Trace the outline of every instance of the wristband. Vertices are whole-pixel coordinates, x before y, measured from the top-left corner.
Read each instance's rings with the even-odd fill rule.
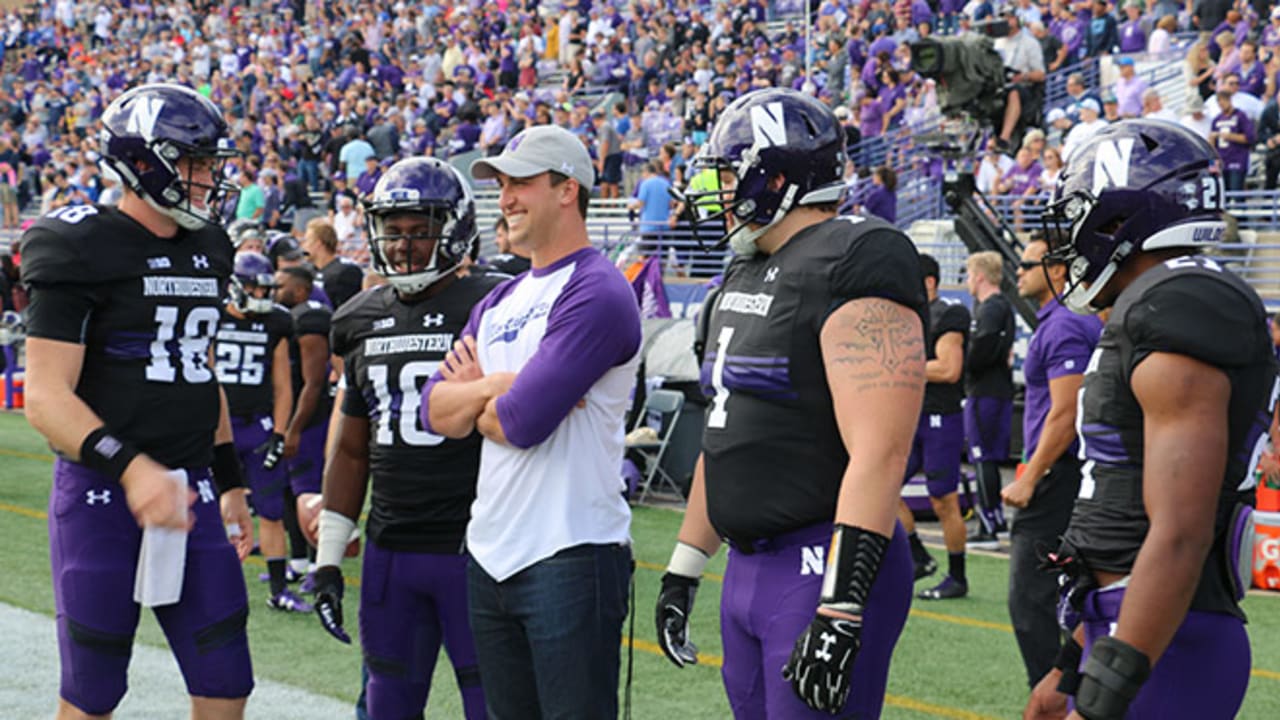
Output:
[[[820,603],[853,615],[861,615],[871,588],[878,573],[890,541],[888,537],[855,526],[836,524],[827,560],[820,599]]]
[[[323,509],[319,517],[316,562],[318,566],[339,566],[344,556],[348,545],[356,531],[356,522],[335,510]]]
[[[699,579],[705,567],[709,560],[709,556],[699,548],[683,542],[677,542],[667,568],[668,573],[688,578]]]
[[[1055,659],[1053,667],[1061,671],[1062,675],[1057,686],[1058,691],[1067,695],[1075,695],[1079,687],[1081,677],[1079,667],[1082,654],[1082,647],[1072,637],[1068,636],[1064,640]]]
[[[1122,720],[1126,715],[1128,707],[1150,674],[1150,662],[1146,655],[1131,645],[1112,636],[1105,636],[1094,642],[1090,655],[1085,662],[1078,690],[1075,696],[1075,707],[1086,720]]]
[[[79,463],[118,482],[128,465],[140,452],[135,446],[119,439],[108,431],[105,426],[100,426],[88,434],[82,443],[79,453]]]
[[[220,495],[231,489],[245,487],[245,482],[238,455],[232,442],[215,445],[213,462],[211,468],[215,487]]]

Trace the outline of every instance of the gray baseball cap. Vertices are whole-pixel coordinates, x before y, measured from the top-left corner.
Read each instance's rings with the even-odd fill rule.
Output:
[[[595,181],[595,172],[586,148],[578,138],[566,129],[553,125],[543,125],[527,128],[509,141],[499,155],[474,161],[470,168],[472,176],[477,179],[490,179],[500,174],[518,178],[530,177],[549,171],[557,172],[575,179],[585,188],[593,188]]]

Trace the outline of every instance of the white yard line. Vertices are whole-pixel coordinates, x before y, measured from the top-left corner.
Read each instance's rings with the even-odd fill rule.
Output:
[[[59,668],[55,624],[50,617],[0,603],[0,647],[0,716],[7,718],[35,719],[53,717],[59,683]],[[167,648],[158,648],[136,643],[130,664],[129,690],[114,716],[120,720],[164,720],[189,717],[189,703],[179,670]],[[355,716],[351,704],[289,685],[259,678],[247,707],[246,718],[266,720],[346,720]]]

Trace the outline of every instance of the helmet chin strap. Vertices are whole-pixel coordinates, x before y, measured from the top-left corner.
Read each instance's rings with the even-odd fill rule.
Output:
[[[729,232],[727,236],[730,246],[735,253],[742,256],[751,256],[760,251],[756,241],[775,225],[782,220],[793,205],[797,189],[796,185],[790,184],[778,208],[768,222],[753,230],[749,228],[748,223],[744,222]]]

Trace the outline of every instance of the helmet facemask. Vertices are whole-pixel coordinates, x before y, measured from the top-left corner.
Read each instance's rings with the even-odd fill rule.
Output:
[[[441,204],[424,206],[416,201],[412,209],[386,209],[376,212],[367,211],[371,260],[375,270],[384,276],[401,293],[411,295],[421,292],[458,269],[469,255],[475,237],[457,237],[459,221],[451,207]]]
[[[233,275],[230,281],[230,300],[233,307],[242,314],[262,315],[270,313],[274,305],[272,295],[275,287],[274,278],[270,275],[259,275],[254,281],[248,282],[237,275]],[[259,289],[266,289],[266,297],[258,297],[255,292]]]

